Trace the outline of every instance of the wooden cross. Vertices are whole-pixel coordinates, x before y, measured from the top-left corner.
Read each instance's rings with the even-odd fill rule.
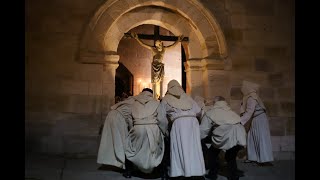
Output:
[[[155,46],[155,42],[158,40],[163,41],[174,41],[174,42],[178,40],[178,36],[168,36],[160,35],[159,30],[160,32],[160,27],[155,25],[154,28],[154,33],[153,35],[147,34],[137,34],[138,38],[141,39],[148,40],[152,40],[154,41],[154,45],[152,46]],[[152,88],[154,92],[154,96],[156,99],[156,95],[159,91],[160,89],[160,93],[159,96],[161,97],[163,93],[162,92],[162,80],[160,83],[160,87],[154,83]],[[125,33],[124,37],[127,38],[132,38],[131,33]],[[189,41],[189,38],[187,37],[185,37],[181,40],[187,42]]]
[[[177,41],[178,37],[179,36],[168,36],[160,35],[159,30],[160,29],[158,25],[157,27],[155,24],[154,29],[154,33],[153,35],[147,34],[137,34],[139,39],[152,40],[154,40],[154,43],[156,40],[167,41]],[[188,42],[189,40],[189,38],[188,37],[184,37],[182,41],[184,41]],[[130,39],[131,35],[130,33],[125,33],[125,35],[126,39],[128,36]]]

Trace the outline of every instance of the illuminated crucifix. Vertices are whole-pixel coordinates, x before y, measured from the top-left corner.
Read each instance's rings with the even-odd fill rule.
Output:
[[[173,47],[178,44],[178,42],[184,41],[188,41],[188,37],[183,37],[182,35],[178,37],[176,36],[164,36],[159,34],[159,26],[154,26],[154,35],[141,34],[129,33],[125,33],[126,38],[127,37],[131,37],[135,39],[139,42],[139,44],[148,49],[152,50],[153,58],[152,62],[151,77],[152,88],[154,92],[153,96],[157,99],[163,95],[162,92],[163,81],[164,73],[164,63],[162,62],[165,51],[166,50]],[[154,44],[155,45],[151,46],[143,42],[142,39],[149,40],[154,40]],[[174,41],[174,43],[168,46],[164,46],[162,41]]]

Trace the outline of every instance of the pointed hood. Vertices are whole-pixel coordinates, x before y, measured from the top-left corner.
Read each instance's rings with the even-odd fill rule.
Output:
[[[246,109],[247,99],[250,97],[254,98],[263,109],[266,110],[264,104],[258,95],[258,90],[259,92],[260,85],[255,83],[244,80],[242,84],[241,91],[243,94],[242,104],[240,110],[240,114],[244,113]]]
[[[174,107],[177,108],[184,110],[188,110],[192,108],[192,102],[193,102],[192,98],[187,95],[182,88],[178,81],[174,80],[172,80],[168,83],[167,92],[163,99],[167,101],[168,103],[169,104]]]
[[[133,97],[133,98],[135,101],[132,106],[132,116],[135,118],[144,118],[152,115],[156,110],[160,102],[154,99],[152,93],[148,91],[143,91],[138,95]]]
[[[233,111],[227,103],[226,101],[218,101],[214,103],[214,104],[206,113],[207,116],[214,122],[219,125],[230,124],[236,124],[240,122],[240,116]]]

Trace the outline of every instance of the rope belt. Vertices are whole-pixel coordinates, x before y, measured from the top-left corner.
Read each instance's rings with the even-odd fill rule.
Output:
[[[185,117],[195,117],[196,119],[196,116],[194,115],[181,115],[183,116],[176,117],[173,119],[171,120],[174,121],[177,119]]]
[[[254,114],[253,117],[254,118],[266,112],[264,111],[259,112],[258,114]]]
[[[152,116],[147,116],[149,117],[141,118],[137,118],[133,120],[133,125],[145,125],[158,124],[158,120],[157,122],[156,117]]]
[[[134,125],[146,125],[155,124],[159,124],[156,122],[134,122]]]

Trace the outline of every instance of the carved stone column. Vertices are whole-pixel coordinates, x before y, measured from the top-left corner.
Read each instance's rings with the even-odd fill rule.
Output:
[[[105,118],[110,108],[115,102],[114,95],[115,97],[115,80],[116,70],[118,67],[119,55],[116,54],[116,52],[100,53],[90,53],[86,52],[84,53],[80,53],[80,57],[79,59],[80,63],[89,64],[87,65],[94,64],[100,64],[103,66],[102,77],[102,82],[101,107],[101,114],[103,118]]]
[[[230,90],[230,84],[229,71],[225,70],[226,69],[226,65],[225,60],[224,60],[220,58],[206,58],[201,61],[203,68],[204,91],[204,96],[207,98],[211,98],[214,96],[219,95],[223,96],[227,99],[231,98],[230,97],[229,88]]]
[[[118,63],[119,59],[119,55],[105,55],[104,59],[106,62],[104,65],[102,76],[103,76],[102,79],[102,95],[103,99],[102,104],[102,109],[104,116],[105,117],[110,108],[115,102],[115,81],[116,69],[117,69],[119,65]]]
[[[186,79],[186,93],[192,96],[198,95],[202,96],[203,93],[202,72],[203,74],[202,69],[201,59],[190,59],[185,62]]]

